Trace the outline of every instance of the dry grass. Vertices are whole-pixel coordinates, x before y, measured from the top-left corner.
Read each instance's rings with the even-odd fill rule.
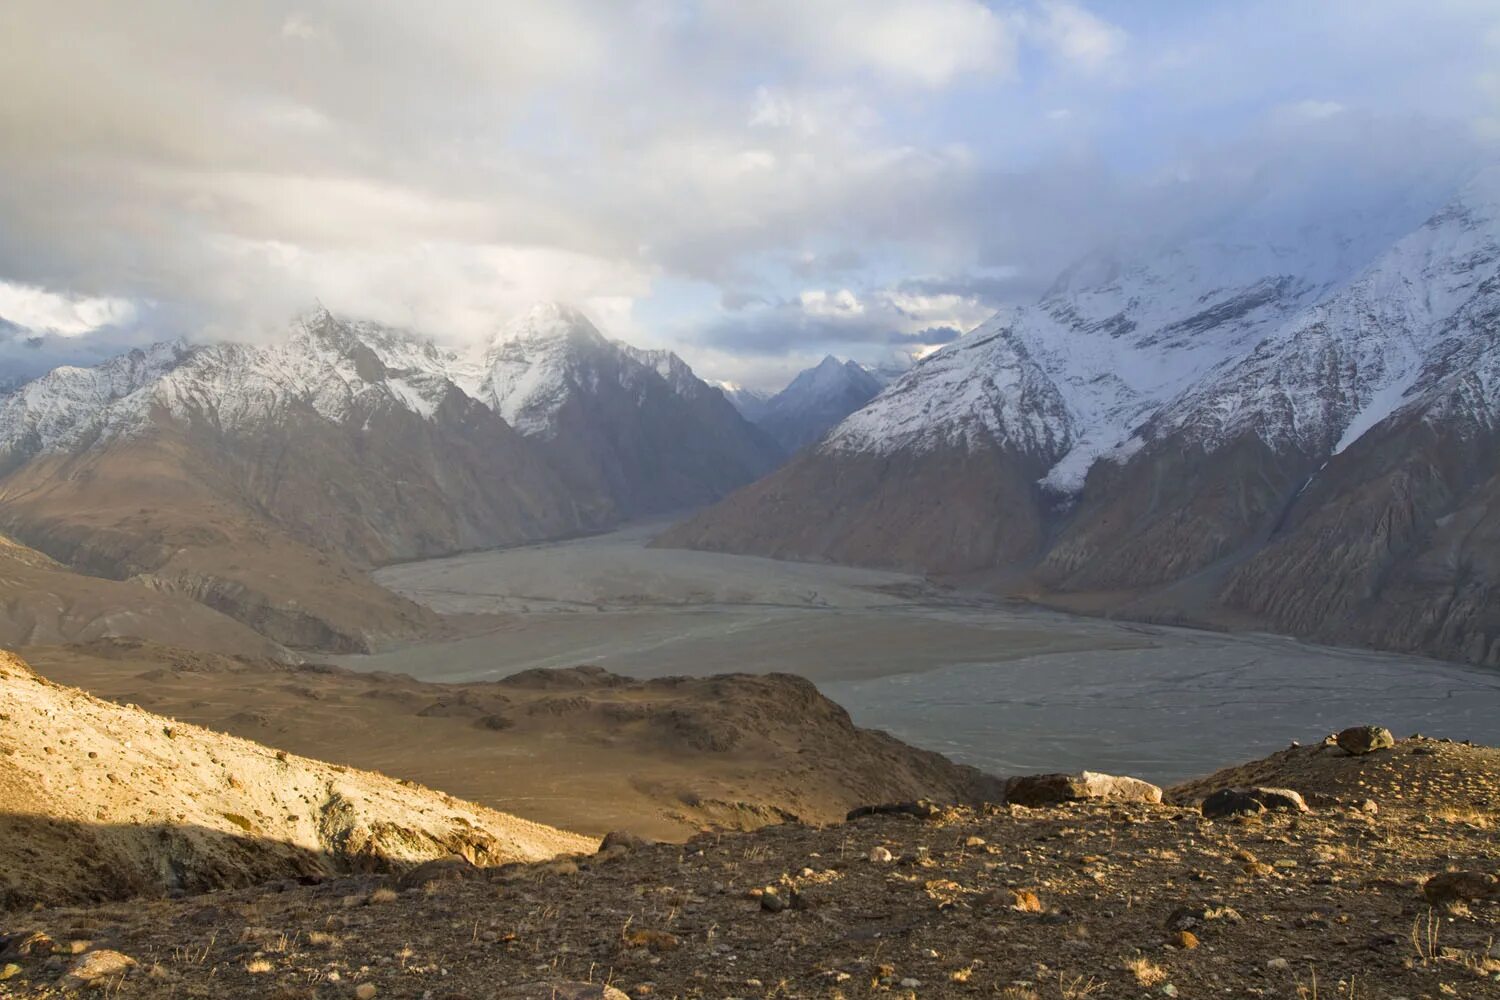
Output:
[[[263,958],[258,958],[248,961],[245,965],[245,971],[251,974],[261,974],[270,973],[274,968],[273,964],[268,960]]]
[[[1124,969],[1131,973],[1138,985],[1145,987],[1152,987],[1164,983],[1168,977],[1167,971],[1162,967],[1143,955],[1124,961]]]
[[[370,895],[368,900],[370,904],[382,904],[393,903],[399,898],[399,894],[390,888],[379,888]]]

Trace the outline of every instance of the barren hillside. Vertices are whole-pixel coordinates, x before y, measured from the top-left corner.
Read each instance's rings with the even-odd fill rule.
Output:
[[[280,878],[390,869],[458,853],[482,864],[538,859],[591,847],[596,841],[469,804],[422,787],[342,766],[326,764],[96,698],[38,677],[19,658],[0,652],[0,903],[11,906],[40,902],[83,901],[201,891]]]

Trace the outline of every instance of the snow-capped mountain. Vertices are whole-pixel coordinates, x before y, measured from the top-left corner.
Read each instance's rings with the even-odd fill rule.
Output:
[[[711,384],[720,391],[746,420],[755,423],[765,414],[769,401],[776,394],[743,386],[730,381],[718,381]]]
[[[884,387],[883,382],[855,361],[841,361],[829,354],[816,366],[802,371],[780,392],[766,400],[754,422],[774,438],[788,454],[818,441],[833,427],[874,398]]]
[[[1492,606],[1488,556],[1464,555],[1462,574],[1426,568],[1401,598],[1421,615],[1392,618],[1385,583],[1435,555],[1426,548],[1481,486],[1430,449],[1473,451],[1493,439],[1500,387],[1492,381],[1500,264],[1500,169],[1490,168],[1445,203],[1413,198],[1373,212],[1348,212],[1275,231],[1246,216],[1184,243],[1094,255],[1069,271],[1037,302],[1010,308],[923,361],[790,466],[676,530],[669,539],[684,544],[956,572],[1000,572],[1034,594],[1107,593],[1144,614],[1209,617],[1232,612],[1307,634],[1500,662],[1500,613],[1454,621],[1444,607]],[[1356,549],[1347,604],[1311,599],[1318,573]],[[1359,547],[1349,537],[1376,528],[1346,505],[1357,494],[1361,513],[1413,525],[1384,551]],[[1396,631],[1375,622],[1405,620]]]
[[[546,305],[532,311],[482,354],[460,356],[417,334],[314,311],[273,344],[160,344],[130,352],[93,367],[59,367],[0,397],[0,528],[68,566],[193,597],[289,645],[358,650],[377,636],[420,626],[425,612],[374,586],[360,569],[389,561],[551,538],[603,527],[628,516],[710,502],[773,467],[780,451],[675,356],[608,341],[575,310]]]
[[[518,318],[497,336],[485,356],[476,396],[525,436],[545,444],[549,456],[576,488],[601,492],[628,515],[676,510],[713,501],[775,467],[782,457],[776,445],[745,421],[721,393],[698,378],[682,360],[670,352],[643,350],[605,338],[579,310],[549,302]]]

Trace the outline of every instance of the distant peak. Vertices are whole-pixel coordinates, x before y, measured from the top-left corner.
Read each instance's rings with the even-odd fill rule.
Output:
[[[828,354],[822,360],[817,367],[822,368],[843,368],[845,363],[832,354]]]
[[[521,339],[548,339],[572,337],[581,337],[589,339],[602,339],[602,334],[582,311],[570,304],[553,301],[544,301],[536,304],[507,323],[496,338],[496,342]]]

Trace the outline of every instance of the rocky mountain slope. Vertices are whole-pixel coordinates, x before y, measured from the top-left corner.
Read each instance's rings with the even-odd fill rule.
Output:
[[[1433,212],[1415,202],[1268,233],[1233,219],[1211,238],[1087,259],[1035,304],[1007,310],[919,365],[788,466],[665,536],[662,543],[986,576],[1012,591],[1076,606],[1182,619],[1251,622],[1331,641],[1355,642],[1489,663],[1500,662],[1491,507],[1496,392],[1491,375],[1500,290],[1500,172],[1490,168]]]
[[[127,640],[100,640],[91,643],[29,649],[26,655],[42,675],[113,700],[323,760],[336,761],[445,789],[466,799],[554,826],[596,835],[621,827],[658,838],[682,839],[707,826],[743,830],[786,819],[830,823],[865,802],[920,798],[974,802],[996,797],[999,783],[970,768],[851,723],[848,715],[804,680],[783,674],[639,680],[588,668],[528,672],[491,683],[429,684],[401,675],[363,673],[316,665],[291,666],[259,658],[227,657]]]
[[[544,859],[559,853],[591,848],[595,841],[465,803],[412,784],[294,756],[137,709],[109,703],[41,679],[13,654],[0,655],[0,907],[202,891],[281,878],[383,870],[459,853],[481,863]]]
[[[763,412],[752,420],[780,444],[789,455],[818,441],[834,426],[874,398],[885,385],[879,378],[854,361],[840,361],[829,354],[816,366],[799,373],[787,387],[764,402]]]
[[[402,880],[362,877],[275,892],[242,890],[206,898],[11,914],[5,918],[15,970],[0,995],[51,996],[69,972],[108,964],[90,953],[117,955],[108,986],[120,996],[485,997],[538,1000],[668,997],[999,997],[1016,1000],[1098,997],[1489,997],[1500,987],[1493,926],[1500,903],[1493,838],[1500,773],[1496,750],[1414,738],[1356,758],[1332,747],[1304,748],[1291,768],[1274,758],[1245,771],[1304,783],[1311,809],[1210,817],[1190,794],[1179,802],[1083,801],[1027,807],[885,811],[823,828],[786,824],[744,834],[707,834],[682,845],[648,845],[618,836],[600,852],[546,864],[479,870],[455,864]]]
[[[297,322],[286,341],[267,345],[168,343],[129,353],[93,368],[58,368],[0,398],[0,529],[71,570],[197,601],[284,645],[346,651],[432,628],[431,615],[368,582],[364,570],[380,563],[577,534],[644,512],[704,503],[754,478],[777,460],[777,449],[673,355],[642,352],[606,340],[575,311],[541,306],[480,362],[441,350],[418,335],[317,312]]]
[[[574,494],[606,496],[619,517],[665,512],[710,502],[772,469],[782,458],[777,445],[747,423],[721,393],[697,378],[683,361],[669,352],[640,350],[605,338],[581,312],[551,302],[537,307],[501,332],[483,359],[483,372],[475,394],[521,434],[538,443]]]

